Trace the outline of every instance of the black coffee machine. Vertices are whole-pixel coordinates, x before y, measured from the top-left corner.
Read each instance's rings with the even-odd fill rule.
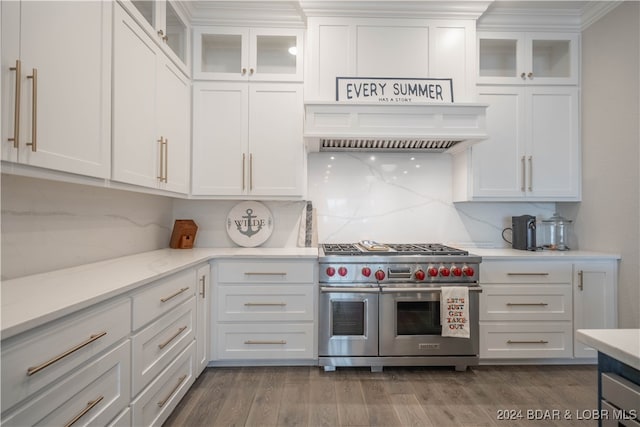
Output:
[[[511,243],[513,249],[536,251],[537,250],[536,239],[536,220],[535,216],[528,215],[512,216],[512,225],[511,229],[512,233],[512,240],[509,242],[504,236],[504,231],[509,230],[509,228],[503,229],[503,239],[509,243]]]

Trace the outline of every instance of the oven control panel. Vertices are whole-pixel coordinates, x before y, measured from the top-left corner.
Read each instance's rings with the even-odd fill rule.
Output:
[[[408,264],[387,264],[339,262],[335,263],[321,263],[319,270],[319,283],[339,283],[343,284],[354,283],[412,283],[416,284],[423,283],[473,283],[478,281],[479,271],[479,263],[454,262]]]

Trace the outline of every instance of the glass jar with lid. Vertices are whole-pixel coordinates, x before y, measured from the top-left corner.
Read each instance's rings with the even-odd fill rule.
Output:
[[[569,243],[570,229],[572,221],[567,219],[555,212],[552,217],[542,220],[543,232],[543,247],[547,249],[563,251],[569,250]]]

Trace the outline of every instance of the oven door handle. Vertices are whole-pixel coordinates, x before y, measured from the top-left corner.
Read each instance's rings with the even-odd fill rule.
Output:
[[[442,288],[440,287],[382,287],[381,289],[382,293],[408,293],[431,292],[440,292]],[[482,288],[478,286],[474,287],[468,287],[468,291],[478,292],[482,292]]]
[[[381,288],[375,287],[325,287],[320,287],[320,291],[324,293],[379,293]]]

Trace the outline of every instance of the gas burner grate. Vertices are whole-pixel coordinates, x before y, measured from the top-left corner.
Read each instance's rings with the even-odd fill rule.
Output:
[[[462,250],[437,243],[423,243],[419,244],[387,244],[390,248],[399,253],[404,254],[438,255],[468,255],[467,251]]]
[[[323,252],[324,250],[325,255],[359,255],[363,252],[354,244],[330,243],[332,244],[322,244]]]

